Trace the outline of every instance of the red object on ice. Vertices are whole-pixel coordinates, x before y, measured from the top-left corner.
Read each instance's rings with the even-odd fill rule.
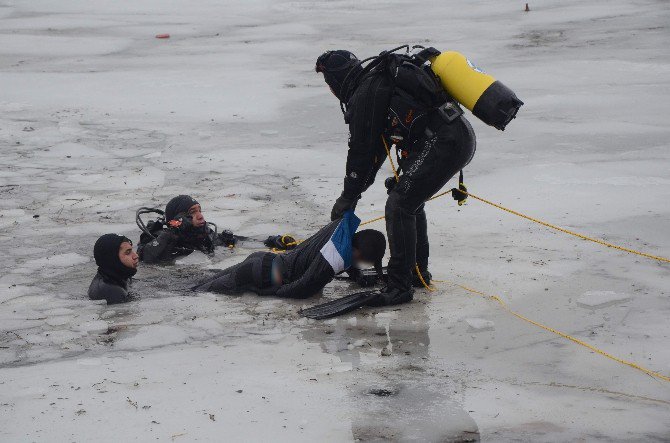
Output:
[[[165,39],[170,38],[170,34],[166,34],[168,33],[164,34],[158,34],[154,37],[160,39]]]

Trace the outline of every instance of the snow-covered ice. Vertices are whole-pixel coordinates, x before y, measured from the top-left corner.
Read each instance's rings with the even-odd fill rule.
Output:
[[[465,321],[471,331],[477,332],[482,331],[493,330],[495,326],[494,322],[485,319],[479,318],[466,318]]]
[[[577,304],[583,307],[595,309],[607,307],[630,300],[630,296],[626,294],[617,293],[613,291],[587,291],[582,296],[577,299]]]
[[[392,309],[367,310],[322,323],[299,317],[299,309],[316,301],[289,302],[252,296],[228,297],[187,292],[193,282],[214,270],[239,262],[252,248],[221,249],[212,260],[196,254],[169,268],[142,266],[133,285],[142,297],[126,305],[109,306],[85,298],[95,268],[91,249],[98,235],[112,231],[139,239],[133,213],[140,206],[162,207],[175,194],[190,193],[200,201],[207,219],[243,235],[256,237],[285,231],[302,239],[327,222],[344,173],[347,132],[337,103],[312,67],[323,50],[347,48],[364,57],[406,42],[458,50],[513,89],[526,104],[502,134],[471,117],[478,139],[477,154],[465,174],[472,193],[579,232],[656,255],[670,255],[670,125],[670,3],[651,0],[548,0],[529,4],[491,0],[367,1],[140,1],[6,0],[0,4],[0,264],[0,441],[350,441],[354,440],[439,441],[668,441],[670,434],[670,384],[619,364],[517,319],[493,301],[441,282],[434,293],[418,291],[414,303]],[[428,203],[432,275],[497,295],[516,312],[658,372],[670,376],[670,268],[664,264],[565,236],[476,202],[458,208],[449,198]],[[383,213],[387,165],[357,207],[363,221]],[[348,285],[334,282],[323,291],[328,298]]]

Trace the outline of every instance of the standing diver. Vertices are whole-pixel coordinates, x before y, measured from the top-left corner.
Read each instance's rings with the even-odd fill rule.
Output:
[[[388,197],[385,208],[386,227],[389,245],[388,282],[371,304],[379,306],[404,303],[413,300],[413,286],[421,286],[421,277],[429,284],[431,277],[428,268],[429,246],[424,203],[473,159],[476,143],[474,131],[454,97],[459,97],[446,87],[454,78],[478,75],[477,82],[468,82],[482,90],[476,90],[477,106],[467,106],[477,117],[502,130],[515,115],[522,102],[506,87],[472,66],[462,55],[454,52],[441,53],[433,48],[424,49],[413,56],[393,53],[401,47],[360,62],[353,53],[345,50],[327,51],[317,59],[315,71],[322,74],[333,94],[339,99],[350,134],[343,190],[332,208],[331,219],[337,219],[345,211],[355,208],[362,193],[371,186],[380,167],[390,153],[389,146],[396,145],[401,175],[387,179]],[[467,195],[453,193],[454,198],[461,203]],[[439,76],[435,74],[436,67],[443,69]],[[362,63],[372,59],[364,68]]]

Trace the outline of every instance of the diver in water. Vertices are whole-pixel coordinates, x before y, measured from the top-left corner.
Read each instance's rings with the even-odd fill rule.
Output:
[[[312,296],[322,290],[336,275],[345,271],[352,276],[356,275],[356,268],[366,263],[374,265],[381,276],[382,270],[381,262],[386,250],[386,239],[381,232],[371,229],[355,232],[361,220],[352,211],[345,211],[342,217],[330,223],[292,250],[281,255],[270,252],[254,252],[242,262],[223,271],[219,274],[194,288],[198,291],[210,291],[233,295],[248,291],[254,292],[260,295],[270,295],[280,297],[302,299]]]
[[[213,254],[217,246],[233,247],[241,237],[235,236],[229,229],[218,233],[216,225],[205,220],[201,206],[198,201],[188,195],[179,195],[168,202],[164,211],[152,208],[140,208],[137,212],[136,222],[142,231],[138,247],[138,253],[141,261],[149,264],[170,262],[180,257],[186,256],[197,250],[209,255]],[[265,246],[284,250],[292,248],[296,243],[292,237],[277,235],[268,237],[264,242]],[[156,213],[163,216],[146,224],[141,220],[141,214]]]
[[[94,246],[94,255],[95,261],[98,266],[98,270],[89,287],[88,292],[89,298],[93,300],[106,300],[108,304],[124,303],[130,300],[129,290],[132,277],[136,274],[139,259],[138,254],[133,251],[131,239],[115,234],[105,234],[98,239]]]
[[[397,182],[393,177],[388,182],[389,194],[385,209],[386,227],[390,252],[387,284],[382,290],[373,305],[393,305],[413,300],[414,286],[421,286],[420,278],[415,270],[417,266],[427,284],[432,277],[428,271],[429,244],[424,203],[447,183],[454,175],[471,161],[475,151],[475,136],[471,126],[460,112],[449,115],[437,106],[427,112],[419,112],[418,96],[400,89],[398,85],[402,79],[392,77],[389,72],[407,74],[405,78],[418,74],[415,91],[420,91],[427,86],[435,87],[435,98],[449,104],[449,98],[439,87],[439,82],[433,85],[430,78],[418,78],[423,74],[398,63],[399,69],[386,69],[394,60],[390,57],[381,61],[374,69],[365,68],[355,55],[345,49],[323,53],[316,62],[316,72],[321,73],[332,92],[341,102],[350,133],[343,190],[332,208],[331,219],[338,219],[345,211],[354,209],[362,194],[371,186],[380,167],[386,159],[388,147],[395,144],[399,151],[398,160],[402,173]],[[460,109],[455,105],[452,110]]]

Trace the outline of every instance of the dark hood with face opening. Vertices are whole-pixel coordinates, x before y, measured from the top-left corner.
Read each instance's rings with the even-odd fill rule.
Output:
[[[176,219],[174,218],[180,214],[187,214],[190,208],[195,205],[200,203],[192,197],[188,195],[180,195],[171,199],[166,206],[165,213],[165,222]]]
[[[120,245],[124,242],[129,242],[132,246],[132,241],[126,237],[115,234],[105,234],[98,239],[94,246],[94,255],[95,261],[98,266],[98,271],[106,276],[122,282],[135,275],[137,271],[136,269],[127,267],[122,263],[119,257],[119,251]]]
[[[347,84],[362,70],[358,58],[351,52],[344,50],[336,50],[334,51],[328,51],[320,56],[317,60],[315,70],[323,74],[326,82],[339,100],[345,102],[349,99],[350,93],[345,92],[353,88],[343,88],[346,79]]]

